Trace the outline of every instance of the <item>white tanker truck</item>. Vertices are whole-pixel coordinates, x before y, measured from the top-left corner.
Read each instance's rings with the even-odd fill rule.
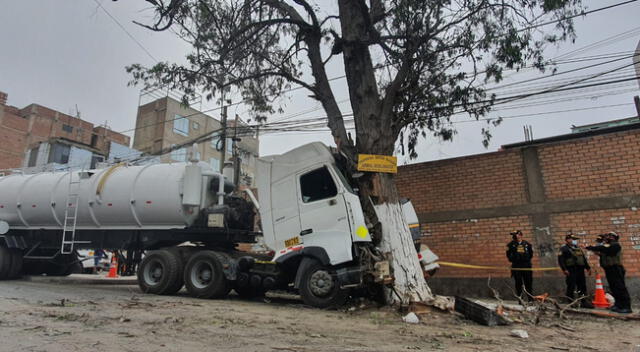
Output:
[[[69,275],[79,263],[75,250],[93,248],[126,251],[125,267],[136,267],[139,286],[143,292],[158,294],[174,294],[184,286],[191,296],[203,298],[223,298],[233,289],[241,296],[256,296],[273,289],[297,290],[306,304],[318,307],[336,306],[343,303],[351,289],[365,288],[374,282],[384,279],[384,265],[373,265],[376,251],[366,225],[358,197],[338,167],[330,149],[321,143],[310,143],[281,155],[259,158],[258,163],[258,191],[260,205],[248,190],[248,201],[234,192],[234,186],[204,163],[155,164],[143,166],[116,165],[106,169],[29,175],[14,174],[0,178],[0,279],[16,278],[23,274]],[[254,243],[260,237],[272,252],[262,257],[235,250],[238,243]],[[254,231],[255,208],[259,210],[263,232]]]

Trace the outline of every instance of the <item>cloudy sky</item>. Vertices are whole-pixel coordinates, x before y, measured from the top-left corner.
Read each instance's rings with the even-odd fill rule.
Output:
[[[143,0],[112,1],[104,0],[65,0],[15,1],[3,0],[0,10],[0,90],[9,94],[9,104],[20,108],[34,102],[73,115],[77,107],[82,118],[96,124],[107,124],[111,129],[132,135],[139,98],[139,88],[126,86],[131,77],[124,70],[125,66],[134,63],[151,65],[156,61],[180,62],[189,48],[170,32],[154,33],[133,24],[132,20],[149,21],[152,14]],[[621,68],[632,63],[630,57],[640,41],[640,25],[636,17],[640,12],[640,1],[628,4],[575,19],[578,38],[575,43],[564,43],[558,48],[549,48],[547,56],[558,60],[558,75],[551,77],[527,70],[507,73],[508,78],[493,91],[506,96],[531,93],[582,79],[605,71],[614,71],[579,83],[590,87],[542,95],[497,107],[487,118],[505,118],[500,126],[492,129],[493,138],[488,149],[483,148],[479,131],[487,121],[472,121],[463,115],[453,117],[458,131],[453,142],[442,142],[429,138],[420,142],[418,161],[434,160],[498,150],[501,145],[524,140],[523,126],[531,126],[535,138],[569,133],[571,126],[635,116],[633,96],[639,94],[638,82],[624,80],[635,76],[631,67]],[[264,135],[261,139],[261,155],[279,153],[306,142],[317,140],[332,143],[328,133],[298,133]],[[284,113],[270,118],[275,120],[296,115],[295,120],[324,116],[318,104],[306,97],[307,93],[301,90],[288,95]],[[584,0],[590,10],[620,3],[624,0]],[[240,105],[230,108],[230,116],[245,116],[246,107]],[[344,91],[344,80],[336,80],[334,84],[339,100]],[[339,62],[331,68],[330,77],[341,75]],[[204,102],[201,109],[213,108],[214,104]],[[344,113],[350,111],[347,101],[342,105]],[[409,162],[401,157],[401,163]]]

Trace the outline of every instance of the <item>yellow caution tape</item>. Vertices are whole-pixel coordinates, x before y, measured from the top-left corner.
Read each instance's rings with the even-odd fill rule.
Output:
[[[458,263],[438,261],[437,263],[440,265],[460,268],[477,269],[501,270],[527,271],[547,271],[560,270],[560,267],[554,267],[532,268],[514,268],[508,267],[488,266],[474,265]]]

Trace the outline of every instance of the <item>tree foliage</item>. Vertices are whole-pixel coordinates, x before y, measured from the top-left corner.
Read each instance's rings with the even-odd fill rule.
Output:
[[[127,68],[133,75],[132,83],[176,88],[186,92],[185,101],[198,91],[205,91],[208,99],[219,98],[221,90],[236,89],[251,107],[253,114],[263,119],[280,107],[279,97],[294,84],[306,88],[324,107],[336,143],[352,157],[358,152],[391,154],[399,135],[405,141],[411,156],[415,156],[417,140],[428,133],[449,140],[455,132],[449,120],[453,114],[464,111],[476,118],[487,113],[495,101],[495,96],[488,94],[485,85],[488,81],[499,82],[505,69],[520,69],[530,64],[543,71],[546,65],[543,51],[546,45],[573,38],[574,32],[571,18],[582,11],[581,0],[349,0],[323,1],[297,0],[145,0],[154,5],[156,16],[154,23],[142,25],[153,30],[172,29],[193,47],[184,64],[159,63],[149,69],[135,63]],[[337,58],[342,60],[356,127],[356,145],[347,137],[343,116],[329,83],[326,65]],[[557,21],[554,25],[538,26],[551,20]]]

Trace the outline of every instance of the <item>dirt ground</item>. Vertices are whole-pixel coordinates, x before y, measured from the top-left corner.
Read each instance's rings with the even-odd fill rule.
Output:
[[[281,351],[562,351],[599,351],[640,352],[640,322],[572,315],[564,321],[544,315],[537,327],[528,321],[508,326],[491,327],[481,326],[453,314],[432,312],[422,315],[420,324],[405,324],[400,313],[385,308],[367,307],[330,311],[308,308],[294,297],[273,296],[253,301],[242,300],[232,295],[226,300],[200,300],[184,296],[157,296],[141,294],[135,285],[88,285],[75,282],[54,283],[43,280],[0,281],[0,351]],[[512,329],[526,330],[530,338],[524,339],[509,336]]]

